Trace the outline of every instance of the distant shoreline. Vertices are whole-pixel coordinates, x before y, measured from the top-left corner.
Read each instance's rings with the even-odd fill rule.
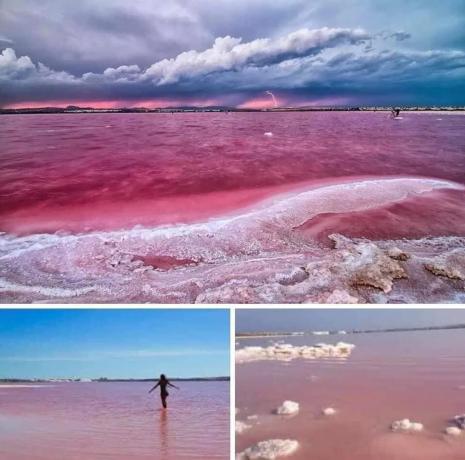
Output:
[[[116,108],[118,109],[107,108],[99,109],[91,107],[70,106],[65,108],[55,107],[28,108],[14,109],[0,108],[0,115],[23,114],[60,114],[93,113],[224,113],[235,112],[244,113],[248,112],[271,113],[294,112],[391,112],[391,107],[326,107],[288,107],[264,109],[254,109],[227,107],[171,107],[151,109],[147,108]],[[465,114],[465,107],[402,107],[396,106],[403,112],[450,115],[454,114],[458,115]]]
[[[287,337],[304,336],[308,335],[312,336],[327,335],[354,334],[380,333],[395,332],[433,331],[438,330],[465,329],[465,324],[459,324],[457,325],[431,326],[425,327],[388,328],[384,329],[366,329],[364,330],[360,329],[344,330],[345,331],[338,330],[318,331],[298,332],[300,333],[292,332],[269,332],[237,333],[235,337],[238,339],[265,338],[272,337]]]
[[[91,379],[78,378],[46,379],[26,379],[8,378],[0,379],[0,389],[2,384],[21,383],[93,383],[131,382],[153,382],[157,380],[156,378],[136,379],[109,379],[105,378]],[[169,380],[173,382],[229,382],[231,377],[212,377],[210,378],[170,378]]]

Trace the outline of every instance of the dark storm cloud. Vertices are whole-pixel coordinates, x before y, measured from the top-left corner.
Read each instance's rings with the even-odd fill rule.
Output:
[[[408,39],[411,38],[411,34],[404,32],[397,32],[390,34],[389,38],[393,38],[398,41],[403,41]]]
[[[463,1],[445,0],[440,3],[411,0],[407,2],[397,0],[372,2],[367,0],[316,0],[312,2],[300,0],[173,0],[169,1],[83,0],[78,2],[51,0],[2,0],[0,11],[0,105],[24,101],[121,99],[134,101],[154,98],[180,100],[212,98],[237,104],[270,88],[290,101],[342,95],[374,102],[390,96],[427,103],[448,99],[450,104],[463,104],[465,25]]]
[[[91,0],[69,1],[45,0],[38,2],[34,0],[3,0],[0,12],[0,32],[14,41],[17,54],[30,56],[34,61],[42,61],[51,67],[77,74],[91,71],[100,72],[106,68],[127,64],[137,64],[141,66],[147,66],[159,59],[175,55],[196,45],[206,48],[213,38],[198,22],[198,18],[177,2],[161,2],[142,0],[132,2],[121,0]]]

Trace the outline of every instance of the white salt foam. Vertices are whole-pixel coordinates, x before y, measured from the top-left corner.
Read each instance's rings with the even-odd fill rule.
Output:
[[[336,410],[334,408],[330,407],[323,409],[322,413],[327,416],[335,415],[336,414]]]
[[[282,405],[277,408],[275,412],[279,415],[296,415],[299,411],[299,403],[293,401],[287,400],[282,403]]]
[[[251,425],[249,425],[241,421],[237,421],[236,419],[235,424],[235,432],[238,434],[240,434],[247,430],[251,428]]]
[[[278,360],[287,361],[298,358],[309,359],[330,358],[328,357],[341,358],[347,358],[355,347],[355,345],[341,342],[334,345],[321,343],[311,346],[294,346],[290,344],[277,344],[266,347],[255,346],[251,346],[236,350],[235,356],[236,363],[240,363],[264,360]]]
[[[450,426],[445,429],[445,433],[448,435],[453,436],[459,436],[462,434],[462,430],[459,428],[454,426]]]
[[[236,460],[274,460],[278,458],[288,456],[296,452],[299,446],[299,441],[287,439],[284,440],[280,439],[272,439],[270,440],[262,441],[246,449],[241,453],[236,456]]]
[[[423,424],[422,424],[418,422],[412,422],[408,419],[401,419],[403,420],[394,421],[391,426],[392,431],[397,432],[419,432],[423,430]]]

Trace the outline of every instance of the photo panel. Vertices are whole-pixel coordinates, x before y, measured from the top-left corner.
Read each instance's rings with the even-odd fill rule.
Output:
[[[32,309],[26,310],[0,309],[0,458],[6,460],[60,460],[67,459],[100,460],[106,459],[157,460],[230,460],[230,332],[229,309]]]
[[[465,379],[465,309],[318,309],[236,309],[235,388],[236,421],[235,426],[237,460],[263,459],[316,460],[407,460],[455,460],[465,457],[465,418],[464,409]]]

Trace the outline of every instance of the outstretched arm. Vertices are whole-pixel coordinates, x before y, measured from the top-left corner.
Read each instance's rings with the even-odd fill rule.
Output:
[[[160,384],[159,380],[151,389],[148,393],[150,393],[160,385]]]
[[[168,381],[168,385],[178,390],[180,389],[178,387],[174,385],[169,382]]]

